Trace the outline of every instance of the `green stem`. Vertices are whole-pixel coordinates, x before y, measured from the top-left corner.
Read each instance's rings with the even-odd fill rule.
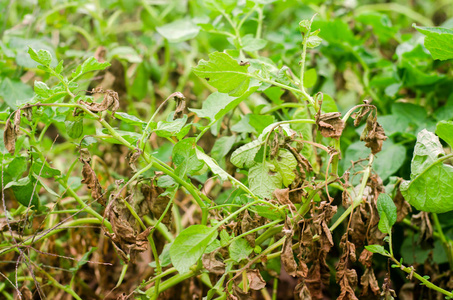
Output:
[[[353,201],[352,205],[349,206],[346,210],[336,221],[328,230],[332,231],[337,227],[352,213],[353,209],[354,209],[362,203],[363,199],[363,194],[368,180],[370,175],[372,166],[374,159],[374,155],[370,154],[369,158],[369,162],[365,170],[364,171],[362,180],[359,192],[357,196]]]
[[[432,217],[437,231],[439,235],[439,237],[442,243],[447,256],[449,261],[450,269],[453,270],[453,249],[451,248],[451,244],[444,235],[443,230],[436,213],[432,213]]]

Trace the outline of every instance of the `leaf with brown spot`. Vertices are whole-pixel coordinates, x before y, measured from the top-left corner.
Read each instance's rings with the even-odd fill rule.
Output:
[[[369,251],[366,249],[364,249],[361,253],[360,257],[359,258],[359,262],[366,267],[369,268],[372,266],[372,261],[373,253]]]
[[[236,298],[231,298],[229,299],[246,300],[253,300],[253,299],[250,294],[251,293],[244,292],[241,288],[236,285],[236,283],[233,283],[233,293],[235,297]]]
[[[366,141],[365,146],[371,149],[373,155],[381,151],[383,143],[387,138],[385,134],[384,130],[381,125],[377,121],[377,117],[370,112],[367,119],[365,128],[360,137],[361,141]]]
[[[260,270],[255,269],[253,270],[247,270],[247,276],[249,284],[250,289],[255,290],[260,290],[264,288],[265,288],[266,284],[259,271]]]
[[[418,242],[421,245],[422,249],[430,249],[434,248],[433,228],[427,212],[422,211],[415,215],[412,215],[411,224],[413,224],[419,227],[420,234]]]
[[[20,110],[16,110],[14,114],[9,117],[6,122],[4,130],[4,140],[5,148],[7,149],[10,154],[14,155],[15,151],[15,146],[17,138],[17,136],[20,130],[20,126],[21,114]]]
[[[211,273],[218,275],[221,275],[225,273],[225,264],[222,262],[217,260],[215,257],[218,251],[217,250],[210,253],[207,253],[203,254],[202,259],[202,263],[204,268]]]
[[[141,216],[145,215],[151,211],[155,219],[159,219],[162,215],[166,208],[170,200],[169,196],[165,194],[165,189],[154,185],[152,182],[151,185],[142,185],[141,191],[145,197],[144,201],[137,210],[137,213]],[[168,226],[171,224],[172,217],[171,206],[162,220],[162,223]]]
[[[365,106],[361,107],[359,111],[358,112],[354,114],[353,118],[355,119],[354,122],[354,126],[358,126],[363,118],[374,106],[370,105]]]
[[[395,206],[397,207],[397,222],[401,222],[412,210],[411,205],[405,200],[400,191],[398,187],[398,189],[396,195],[394,199]]]
[[[83,178],[81,182],[87,185],[87,188],[91,190],[91,195],[94,200],[97,201],[104,206],[106,205],[106,201],[104,197],[103,198],[103,193],[102,188],[96,175],[94,171],[88,162],[82,158],[80,158],[80,159],[83,164],[82,174]]]
[[[330,112],[332,113],[317,114],[316,119],[316,123],[318,127],[319,132],[325,137],[331,137],[337,139],[340,137],[345,126],[344,122],[341,118],[341,113],[337,112]]]

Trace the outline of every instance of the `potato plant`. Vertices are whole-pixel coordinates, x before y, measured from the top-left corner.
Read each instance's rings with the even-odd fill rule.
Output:
[[[0,99],[2,176],[0,292],[5,299],[304,299],[392,299],[409,295],[417,299],[453,299],[453,191],[452,187],[453,109],[452,85],[453,33],[449,20],[442,27],[410,7],[394,3],[360,5],[356,10],[344,3],[311,0],[309,4],[274,1],[200,1],[161,3],[146,1],[81,1],[47,4],[33,14],[29,3],[0,6],[13,14],[6,18],[0,48]],[[24,11],[32,13],[28,22],[14,19]],[[39,38],[31,38],[25,29],[39,31]],[[397,16],[383,12],[396,10]]]

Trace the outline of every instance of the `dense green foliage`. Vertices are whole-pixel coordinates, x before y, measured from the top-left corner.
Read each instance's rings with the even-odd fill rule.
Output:
[[[194,299],[325,299],[393,299],[397,293],[403,299],[453,298],[453,29],[453,5],[448,1],[401,1],[385,3],[338,1],[209,0],[171,1],[60,1],[0,1],[2,20],[0,53],[0,107],[2,175],[0,264],[0,294],[7,299],[62,298],[65,294],[77,299]]]

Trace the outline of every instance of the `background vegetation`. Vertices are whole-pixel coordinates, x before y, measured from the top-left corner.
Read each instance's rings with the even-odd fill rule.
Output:
[[[2,202],[0,212],[0,297],[7,299],[124,299],[129,298],[154,299],[393,299],[440,299],[453,296],[453,170],[451,166],[453,121],[453,3],[449,1],[275,1],[271,0],[227,1],[205,0],[183,1],[163,0],[27,1],[0,1],[0,107],[2,175]]]

